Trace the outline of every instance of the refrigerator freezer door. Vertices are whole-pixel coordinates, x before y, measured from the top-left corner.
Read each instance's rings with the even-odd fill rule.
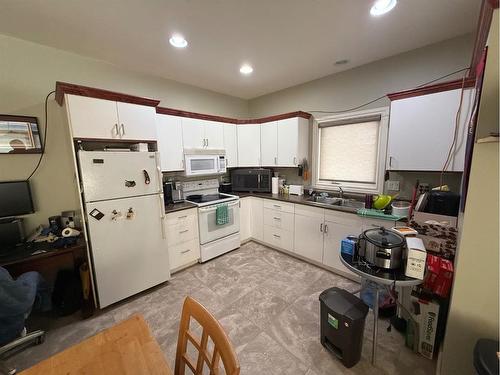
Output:
[[[88,226],[100,309],[107,306],[170,279],[169,255],[166,244],[164,226],[163,199],[161,194],[91,203],[86,204],[88,215]]]
[[[79,151],[78,154],[85,202],[90,202],[152,194],[156,194],[162,191],[161,179],[158,177],[161,173],[157,161],[157,154],[153,152],[112,152],[90,151]]]

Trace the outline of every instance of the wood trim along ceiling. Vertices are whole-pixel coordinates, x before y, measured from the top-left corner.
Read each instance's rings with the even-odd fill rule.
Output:
[[[424,95],[461,88],[463,83],[461,78],[457,80],[426,86],[421,87],[388,94],[387,96],[391,101],[403,99],[411,97]],[[475,78],[466,78],[464,85],[465,88],[475,87]]]
[[[141,105],[155,107],[159,105],[160,101],[152,99],[125,94],[102,89],[73,84],[57,81],[56,84],[56,90],[55,99],[58,104],[62,106],[63,104],[65,94],[69,94],[95,98],[128,103]]]

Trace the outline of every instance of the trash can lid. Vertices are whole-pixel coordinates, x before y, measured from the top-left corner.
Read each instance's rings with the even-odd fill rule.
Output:
[[[361,318],[365,318],[369,309],[367,305],[359,298],[345,289],[341,289],[336,287],[332,287],[323,291],[319,296],[319,300],[325,304],[330,310],[354,320]]]
[[[489,375],[498,374],[499,370],[499,361],[497,355],[499,348],[499,342],[494,340],[488,339],[479,339],[476,343],[474,350],[474,366],[478,374],[483,375]]]

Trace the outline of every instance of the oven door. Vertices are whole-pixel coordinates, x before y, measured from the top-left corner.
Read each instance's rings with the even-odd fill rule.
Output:
[[[238,200],[225,203],[217,204],[199,208],[199,226],[200,242],[202,245],[207,243],[227,236],[239,232],[240,228],[239,201]],[[216,210],[217,206],[223,204],[228,204],[228,211],[229,221],[227,224],[221,225],[216,225]]]

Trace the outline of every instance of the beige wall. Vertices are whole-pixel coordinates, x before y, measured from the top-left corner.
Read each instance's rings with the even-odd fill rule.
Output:
[[[160,105],[189,110],[238,117],[248,117],[246,101],[179,83],[132,72],[107,63],[94,60],[56,49],[0,35],[0,113],[37,116],[43,129],[43,102],[47,93],[54,89],[57,80],[97,87],[162,100]],[[55,104],[52,95],[49,105],[49,125],[47,149],[39,170],[31,181],[36,209],[36,214],[25,216],[28,232],[41,223],[47,224],[47,216],[58,215],[61,211],[78,208],[78,203],[64,111]],[[0,155],[0,181],[26,179],[38,160],[38,155]]]
[[[456,261],[456,270],[449,315],[440,368],[442,374],[473,374],[472,353],[475,342],[480,338],[499,339],[499,211],[499,143],[493,143],[477,143],[474,147],[467,201],[463,221],[463,228]],[[483,91],[478,121],[478,134],[484,133],[486,129],[491,129],[498,125],[499,102],[497,87],[495,100],[489,96],[495,94],[495,90]],[[490,51],[498,49],[498,11],[496,9],[490,33],[493,38],[489,39]],[[496,75],[485,74],[485,85],[498,85],[498,70]]]
[[[346,71],[250,100],[249,105],[249,112],[252,117],[256,117],[298,110],[310,111],[315,110],[342,110],[362,104],[385,94],[413,87],[454,71],[468,66],[470,62],[473,44],[473,35],[465,35],[460,37],[384,59]],[[388,104],[388,100],[381,100],[365,108],[377,108]],[[446,80],[462,77],[459,75]]]

